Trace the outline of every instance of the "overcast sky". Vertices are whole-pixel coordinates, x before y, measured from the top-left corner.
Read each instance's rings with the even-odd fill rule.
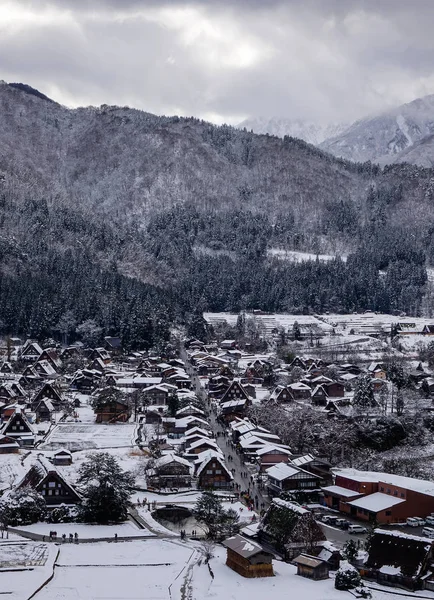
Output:
[[[277,116],[328,121],[348,121],[434,92],[434,0],[204,0],[195,2],[143,0],[0,0],[0,80],[26,82],[67,106],[111,104],[128,105],[159,114],[193,115],[217,122],[236,123],[249,116]]]

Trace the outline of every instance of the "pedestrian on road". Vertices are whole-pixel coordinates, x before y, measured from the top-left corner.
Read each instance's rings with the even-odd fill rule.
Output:
[[[116,533],[115,532],[114,537],[115,542],[119,541],[118,540],[118,534]]]
[[[69,535],[69,543],[72,543],[73,541],[73,535],[71,532]]]
[[[66,534],[64,534],[66,533],[62,534],[62,538],[64,544],[66,540]]]

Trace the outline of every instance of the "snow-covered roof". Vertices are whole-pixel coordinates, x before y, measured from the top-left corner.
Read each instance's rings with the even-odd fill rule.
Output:
[[[220,406],[222,409],[229,408],[234,408],[240,406],[244,406],[248,400],[244,399],[240,399],[238,400],[232,400],[226,401],[221,403]]]
[[[266,470],[268,476],[279,481],[284,480],[300,473],[300,469],[289,465],[285,463],[279,463],[271,467]]]
[[[188,430],[187,430],[185,434],[184,435],[184,439],[187,440],[192,437],[194,437],[198,435],[202,437],[211,437],[211,435],[209,431],[198,427],[194,427]]]
[[[209,451],[201,453],[200,458],[200,463],[198,460],[196,463],[197,467],[196,476],[199,476],[209,463],[213,459],[217,460],[221,466],[227,473],[230,479],[233,479],[232,473],[228,470],[224,462],[224,459],[222,454],[212,451]]]
[[[203,437],[194,442],[189,446],[189,450],[193,450],[198,447],[201,447],[202,445],[206,445],[210,446],[214,448],[218,448],[218,446],[216,442],[211,439],[207,437]]]
[[[155,461],[155,470],[173,462],[175,462],[191,468],[191,463],[187,460],[173,453],[169,453],[162,456]]]
[[[181,428],[186,427],[191,423],[196,423],[208,426],[208,422],[200,417],[189,415],[190,416],[183,417],[175,420],[175,427],[177,428]]]
[[[194,412],[203,415],[204,411],[192,404],[190,404],[180,409],[176,412],[177,416],[185,413]]]
[[[263,548],[258,544],[239,535],[235,535],[223,541],[223,545],[243,557],[248,558],[260,553],[265,552]]]
[[[290,447],[281,447],[274,445],[267,445],[262,448],[258,449],[255,453],[261,456],[268,453],[282,453],[291,456],[291,452],[289,448]]]
[[[355,496],[360,495],[359,492],[356,492],[340,486],[334,485],[330,485],[332,486],[322,487],[322,491],[327,492],[341,496],[350,498]]]
[[[278,498],[273,498],[272,503],[276,506],[283,508],[286,508],[301,515],[308,514],[310,511],[293,502],[282,500],[284,499]]]
[[[384,574],[391,575],[400,575],[401,573],[401,567],[397,567],[389,565],[382,565],[384,566],[380,567],[379,572]]]
[[[374,531],[375,534],[385,535],[419,542],[423,542],[431,546],[433,542],[433,540],[429,538],[414,535],[395,530],[384,530],[380,528],[376,528]]]
[[[249,431],[247,432],[238,439],[242,440],[246,440],[252,437],[263,439],[265,441],[270,441],[274,440],[278,442],[280,441],[279,436],[268,431],[259,429],[260,428],[255,428],[255,430]]]
[[[293,390],[309,390],[309,392],[311,388],[307,385],[300,382],[296,382],[289,385],[288,387]]]
[[[405,502],[405,500],[403,499],[379,492],[377,492],[352,501],[348,502],[349,505],[366,510],[377,513],[392,507],[398,504]]]
[[[291,461],[294,466],[300,467],[306,464],[308,464],[314,461],[315,457],[311,454],[308,454],[295,458]]]
[[[345,468],[343,469],[332,469],[335,475],[361,482],[372,482],[383,483],[397,486],[407,490],[411,490],[425,495],[434,496],[434,482],[381,472],[360,471],[352,468]]]

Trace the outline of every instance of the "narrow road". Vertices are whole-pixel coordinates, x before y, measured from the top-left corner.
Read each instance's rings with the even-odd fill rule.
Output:
[[[251,475],[251,466],[245,464],[242,455],[233,444],[228,431],[217,419],[217,414],[212,405],[208,397],[206,392],[202,387],[199,379],[194,368],[189,361],[185,348],[181,344],[180,353],[181,359],[185,362],[186,370],[192,381],[196,395],[203,400],[207,411],[209,415],[208,421],[215,436],[217,442],[225,458],[227,468],[233,471],[234,482],[236,489],[233,491],[242,492],[248,492],[250,496],[253,500],[257,509],[266,508],[269,504],[269,498],[253,479]]]

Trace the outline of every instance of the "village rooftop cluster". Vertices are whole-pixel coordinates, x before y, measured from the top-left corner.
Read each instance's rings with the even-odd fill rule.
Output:
[[[190,518],[200,494],[212,492],[237,515],[231,531],[218,539],[226,550],[226,565],[243,577],[273,577],[276,557],[294,564],[300,576],[323,581],[340,568],[356,572],[368,582],[434,591],[433,535],[429,534],[429,524],[434,522],[434,483],[424,479],[339,466],[339,462],[311,451],[299,454],[272,429],[257,423],[255,408],[278,410],[285,416],[299,406],[323,415],[329,422],[346,423],[358,418],[362,409],[364,420],[396,412],[396,404],[383,402],[394,391],[384,359],[386,348],[394,358],[406,352],[406,370],[410,387],[421,397],[422,410],[430,411],[434,380],[429,366],[418,358],[408,338],[414,336],[426,342],[434,332],[431,323],[412,323],[370,313],[372,331],[362,333],[330,315],[303,319],[255,314],[252,318],[271,322],[272,327],[263,325],[264,352],[255,351],[253,343],[225,337],[213,340],[185,339],[158,355],[151,352],[124,352],[120,337],[105,338],[100,347],[88,348],[79,343],[65,347],[55,345],[45,348],[36,340],[9,339],[5,344],[0,369],[0,488],[3,500],[16,491],[31,489],[42,497],[48,510],[47,522],[20,527],[3,524],[3,534],[38,541],[46,564],[50,553],[41,549],[61,539],[62,531],[81,531],[71,538],[79,543],[87,538],[111,541],[185,538],[186,529],[166,528],[171,514],[183,510]],[[70,520],[56,524],[49,518],[59,509],[73,511],[85,501],[78,479],[80,469],[91,454],[109,452],[136,479],[132,505],[128,508],[128,521],[117,529],[116,537],[92,525]],[[287,337],[298,352],[287,359],[279,358],[275,341],[282,336]],[[373,400],[361,409],[355,399],[360,380],[368,381]],[[186,530],[194,545],[207,535],[206,529],[195,523]],[[412,531],[409,526],[416,516],[426,528]],[[205,315],[205,321],[222,324],[222,315]],[[347,546],[352,539],[360,540],[352,556]],[[351,340],[356,338],[359,355],[355,361]],[[0,551],[7,552],[9,542],[3,541]],[[336,345],[344,358],[336,359]]]

